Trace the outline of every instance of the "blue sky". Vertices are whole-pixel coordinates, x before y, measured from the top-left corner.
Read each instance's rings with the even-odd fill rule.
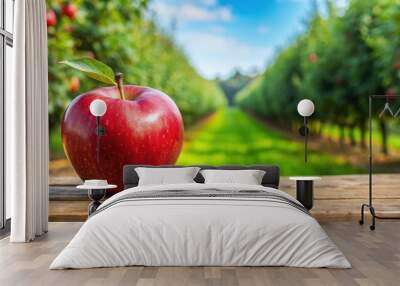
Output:
[[[212,78],[218,75],[224,77],[237,67],[248,73],[254,69],[262,70],[273,57],[276,50],[280,47],[284,46],[297,34],[301,32],[304,27],[303,22],[310,13],[311,0],[188,0],[153,0],[152,7],[160,24],[169,32],[174,31],[174,35],[179,45],[182,46],[192,63],[202,75],[208,78]],[[343,7],[347,0],[336,0],[337,4]],[[318,0],[321,4],[324,0]]]

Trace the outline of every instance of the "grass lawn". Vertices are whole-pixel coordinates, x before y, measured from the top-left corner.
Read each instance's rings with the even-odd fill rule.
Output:
[[[292,175],[329,175],[346,174],[365,173],[366,170],[354,167],[343,161],[336,158],[329,154],[309,150],[309,161],[306,165],[304,162],[304,146],[301,142],[295,141],[278,132],[268,129],[265,125],[238,109],[226,109],[220,111],[199,129],[187,131],[189,140],[185,142],[184,148],[178,160],[177,164],[187,165],[190,164],[209,164],[213,165],[234,164],[242,164],[246,165],[255,164],[275,164],[281,167],[281,174],[285,176]]]
[[[61,128],[59,127],[56,129],[52,131],[54,132],[50,132],[50,139],[49,137],[50,145],[50,158],[54,159],[57,158],[65,158],[64,152],[64,148],[62,144],[61,133]]]
[[[388,125],[389,132],[388,143],[389,150],[400,150],[400,133],[398,128],[398,124],[395,122],[390,122]],[[340,137],[340,129],[338,126],[330,124],[324,124],[322,134],[323,136],[332,138],[338,141]],[[378,149],[382,142],[380,132],[376,122],[373,122],[373,142],[374,148]],[[358,144],[360,140],[360,133],[361,133],[359,128],[355,128],[354,131],[355,140]],[[366,142],[368,145],[369,135],[369,129],[366,134]],[[349,133],[349,128],[344,128],[345,135]]]

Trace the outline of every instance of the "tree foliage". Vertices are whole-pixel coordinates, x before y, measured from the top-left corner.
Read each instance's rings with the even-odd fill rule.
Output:
[[[348,135],[354,144],[353,129],[359,127],[361,136],[359,142],[365,147],[365,133],[368,116],[368,96],[374,94],[394,95],[400,87],[400,11],[400,2],[396,0],[350,0],[348,6],[343,13],[339,13],[332,1],[326,0],[326,15],[322,16],[315,6],[304,33],[300,34],[290,45],[278,53],[274,61],[261,76],[238,94],[236,101],[242,108],[247,109],[269,118],[287,123],[298,121],[296,107],[299,100],[305,97],[313,100],[316,106],[316,117],[323,123],[331,123],[350,130]],[[387,129],[385,121],[379,121],[383,145],[383,151],[387,152]]]
[[[244,88],[253,78],[252,76],[246,75],[242,73],[239,69],[235,69],[232,74],[228,78],[224,79],[219,79],[217,80],[219,85],[223,91],[227,99],[229,105],[233,105],[234,101],[234,98],[238,91]]]

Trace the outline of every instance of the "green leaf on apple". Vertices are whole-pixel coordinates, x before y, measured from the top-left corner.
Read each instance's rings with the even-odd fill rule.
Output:
[[[103,83],[116,85],[115,76],[112,68],[105,64],[97,60],[89,58],[80,58],[82,59],[60,61],[60,63],[64,64],[71,67],[81,71],[85,73],[90,77]]]

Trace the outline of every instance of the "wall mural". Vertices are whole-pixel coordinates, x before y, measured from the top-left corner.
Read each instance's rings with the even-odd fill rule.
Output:
[[[366,143],[368,132],[368,96],[372,94],[387,95],[387,101],[373,107],[376,114],[373,125],[377,172],[397,171],[400,166],[400,129],[391,115],[399,112],[399,102],[390,100],[397,95],[400,84],[400,39],[397,35],[399,30],[400,4],[394,0],[353,0],[341,7],[328,0],[325,5],[307,7],[302,17],[303,27],[285,41],[268,60],[268,64],[257,70],[234,69],[226,75],[206,74],[186,51],[181,38],[191,21],[211,21],[209,34],[215,33],[222,44],[223,30],[215,31],[211,28],[222,20],[228,26],[241,19],[226,17],[184,19],[184,9],[166,25],[162,20],[166,10],[161,10],[163,1],[132,0],[128,1],[48,0],[47,22],[49,45],[49,113],[51,149],[50,176],[57,177],[106,178],[112,183],[120,185],[123,164],[213,164],[278,164],[284,175],[327,175],[367,173]],[[310,99],[316,105],[308,123],[308,164],[304,162],[304,139],[298,131],[304,123],[297,111],[297,104],[303,99]],[[198,6],[206,11],[218,11],[217,2]],[[237,3],[233,0],[230,6],[223,6],[234,14]],[[200,46],[208,33],[195,44]],[[90,106],[95,99],[104,102]],[[263,32],[267,40],[269,34],[266,28]],[[259,61],[267,61],[255,54]]]

